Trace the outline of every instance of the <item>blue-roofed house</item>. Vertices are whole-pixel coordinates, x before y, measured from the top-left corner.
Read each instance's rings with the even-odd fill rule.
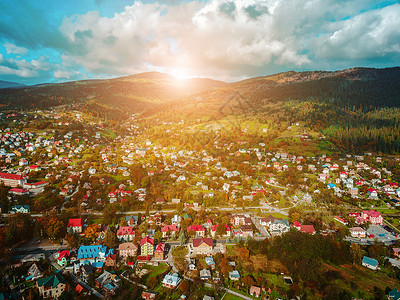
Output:
[[[94,245],[86,246],[82,245],[78,250],[77,260],[79,260],[81,265],[100,261],[104,262],[106,258],[109,254],[114,254],[114,249],[107,249],[107,246],[99,245]]]
[[[328,189],[333,188],[337,187],[336,186],[335,184],[331,183],[330,182],[327,186]]]
[[[207,256],[206,258],[205,256],[205,261],[208,266],[215,267],[215,263],[212,257],[211,256]]]
[[[362,260],[362,266],[364,266],[373,270],[375,270],[379,269],[378,265],[378,261],[375,259],[364,256]]]
[[[178,273],[172,273],[174,274],[169,273],[167,274],[166,274],[162,282],[163,286],[163,287],[170,288],[176,288],[179,284],[182,279],[179,277]]]
[[[240,274],[237,270],[233,270],[233,271],[229,273],[229,276],[230,280],[235,281],[239,280],[240,278]]]

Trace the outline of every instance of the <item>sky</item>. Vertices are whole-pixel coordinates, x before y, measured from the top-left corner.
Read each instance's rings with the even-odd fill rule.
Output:
[[[38,0],[0,0],[0,80],[31,84],[99,78],[110,78],[150,71],[166,72],[178,77],[205,77],[227,81],[234,81],[250,77],[266,75],[292,70],[298,71],[313,70],[336,70],[360,66],[381,68],[399,66],[400,62],[400,1],[340,0],[192,0],[149,1],[119,0]]]

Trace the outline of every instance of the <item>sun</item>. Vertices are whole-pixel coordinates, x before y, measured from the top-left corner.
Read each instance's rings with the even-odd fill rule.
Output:
[[[182,69],[172,69],[170,73],[173,76],[178,80],[181,81],[187,79],[189,77],[186,71]]]

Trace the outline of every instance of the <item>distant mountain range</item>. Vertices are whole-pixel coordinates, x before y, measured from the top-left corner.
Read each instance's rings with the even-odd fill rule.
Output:
[[[26,87],[26,85],[14,82],[5,81],[1,81],[0,79],[0,89],[7,88],[17,88]]]
[[[206,111],[197,110],[196,113],[204,113],[213,109],[215,104],[221,105],[233,97],[240,97],[253,107],[260,107],[262,103],[292,100],[317,99],[343,106],[369,107],[400,106],[400,67],[386,69],[356,68],[330,72],[324,71],[297,72],[291,71],[268,76],[256,77],[233,83],[229,83],[203,78],[194,78],[183,80],[178,80],[173,76],[157,72],[150,72],[110,79],[100,80],[86,80],[63,83],[38,85],[19,89],[0,89],[0,105],[10,108],[43,108],[61,105],[80,104],[88,103],[121,109],[126,112],[162,111],[169,107],[174,109],[199,102],[206,104]]]

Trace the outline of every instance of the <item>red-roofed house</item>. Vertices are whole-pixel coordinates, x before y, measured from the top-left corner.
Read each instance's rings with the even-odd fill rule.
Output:
[[[167,238],[169,235],[176,236],[176,235],[179,231],[179,228],[175,225],[166,225],[162,227],[161,230],[163,237],[163,238]]]
[[[212,252],[214,244],[213,239],[209,238],[194,238],[192,242],[192,248],[193,254],[204,254],[209,255],[207,254],[212,254]]]
[[[157,260],[164,260],[165,243],[159,243],[156,248],[154,252],[154,258]]]
[[[314,235],[316,232],[313,225],[300,225],[300,231],[306,233]]]
[[[141,251],[141,256],[152,256],[154,252],[154,239],[147,236],[140,241]]]
[[[26,177],[25,176],[7,173],[0,173],[0,182],[3,182],[5,186],[15,187],[19,186],[23,186],[27,181]]]
[[[201,225],[192,225],[188,227],[187,226],[187,231],[190,232],[195,232],[196,236],[200,237],[204,237],[205,235],[205,228]]]
[[[67,265],[67,259],[69,255],[69,250],[65,250],[63,251],[59,250],[54,256],[59,266],[64,267]]]
[[[364,219],[374,225],[383,225],[383,219],[382,215],[378,212],[374,210],[367,210],[369,211],[364,211],[362,212],[360,217]]]
[[[82,221],[79,217],[79,219],[69,219],[69,222],[67,226],[67,232],[74,233],[81,233],[82,231]]]
[[[25,195],[29,195],[29,191],[24,189],[18,188],[13,188],[9,190],[10,195],[11,194],[20,196]]]
[[[135,235],[135,231],[134,231],[132,226],[122,226],[118,228],[117,233],[117,237],[119,241],[126,242],[131,241],[134,239]]]

